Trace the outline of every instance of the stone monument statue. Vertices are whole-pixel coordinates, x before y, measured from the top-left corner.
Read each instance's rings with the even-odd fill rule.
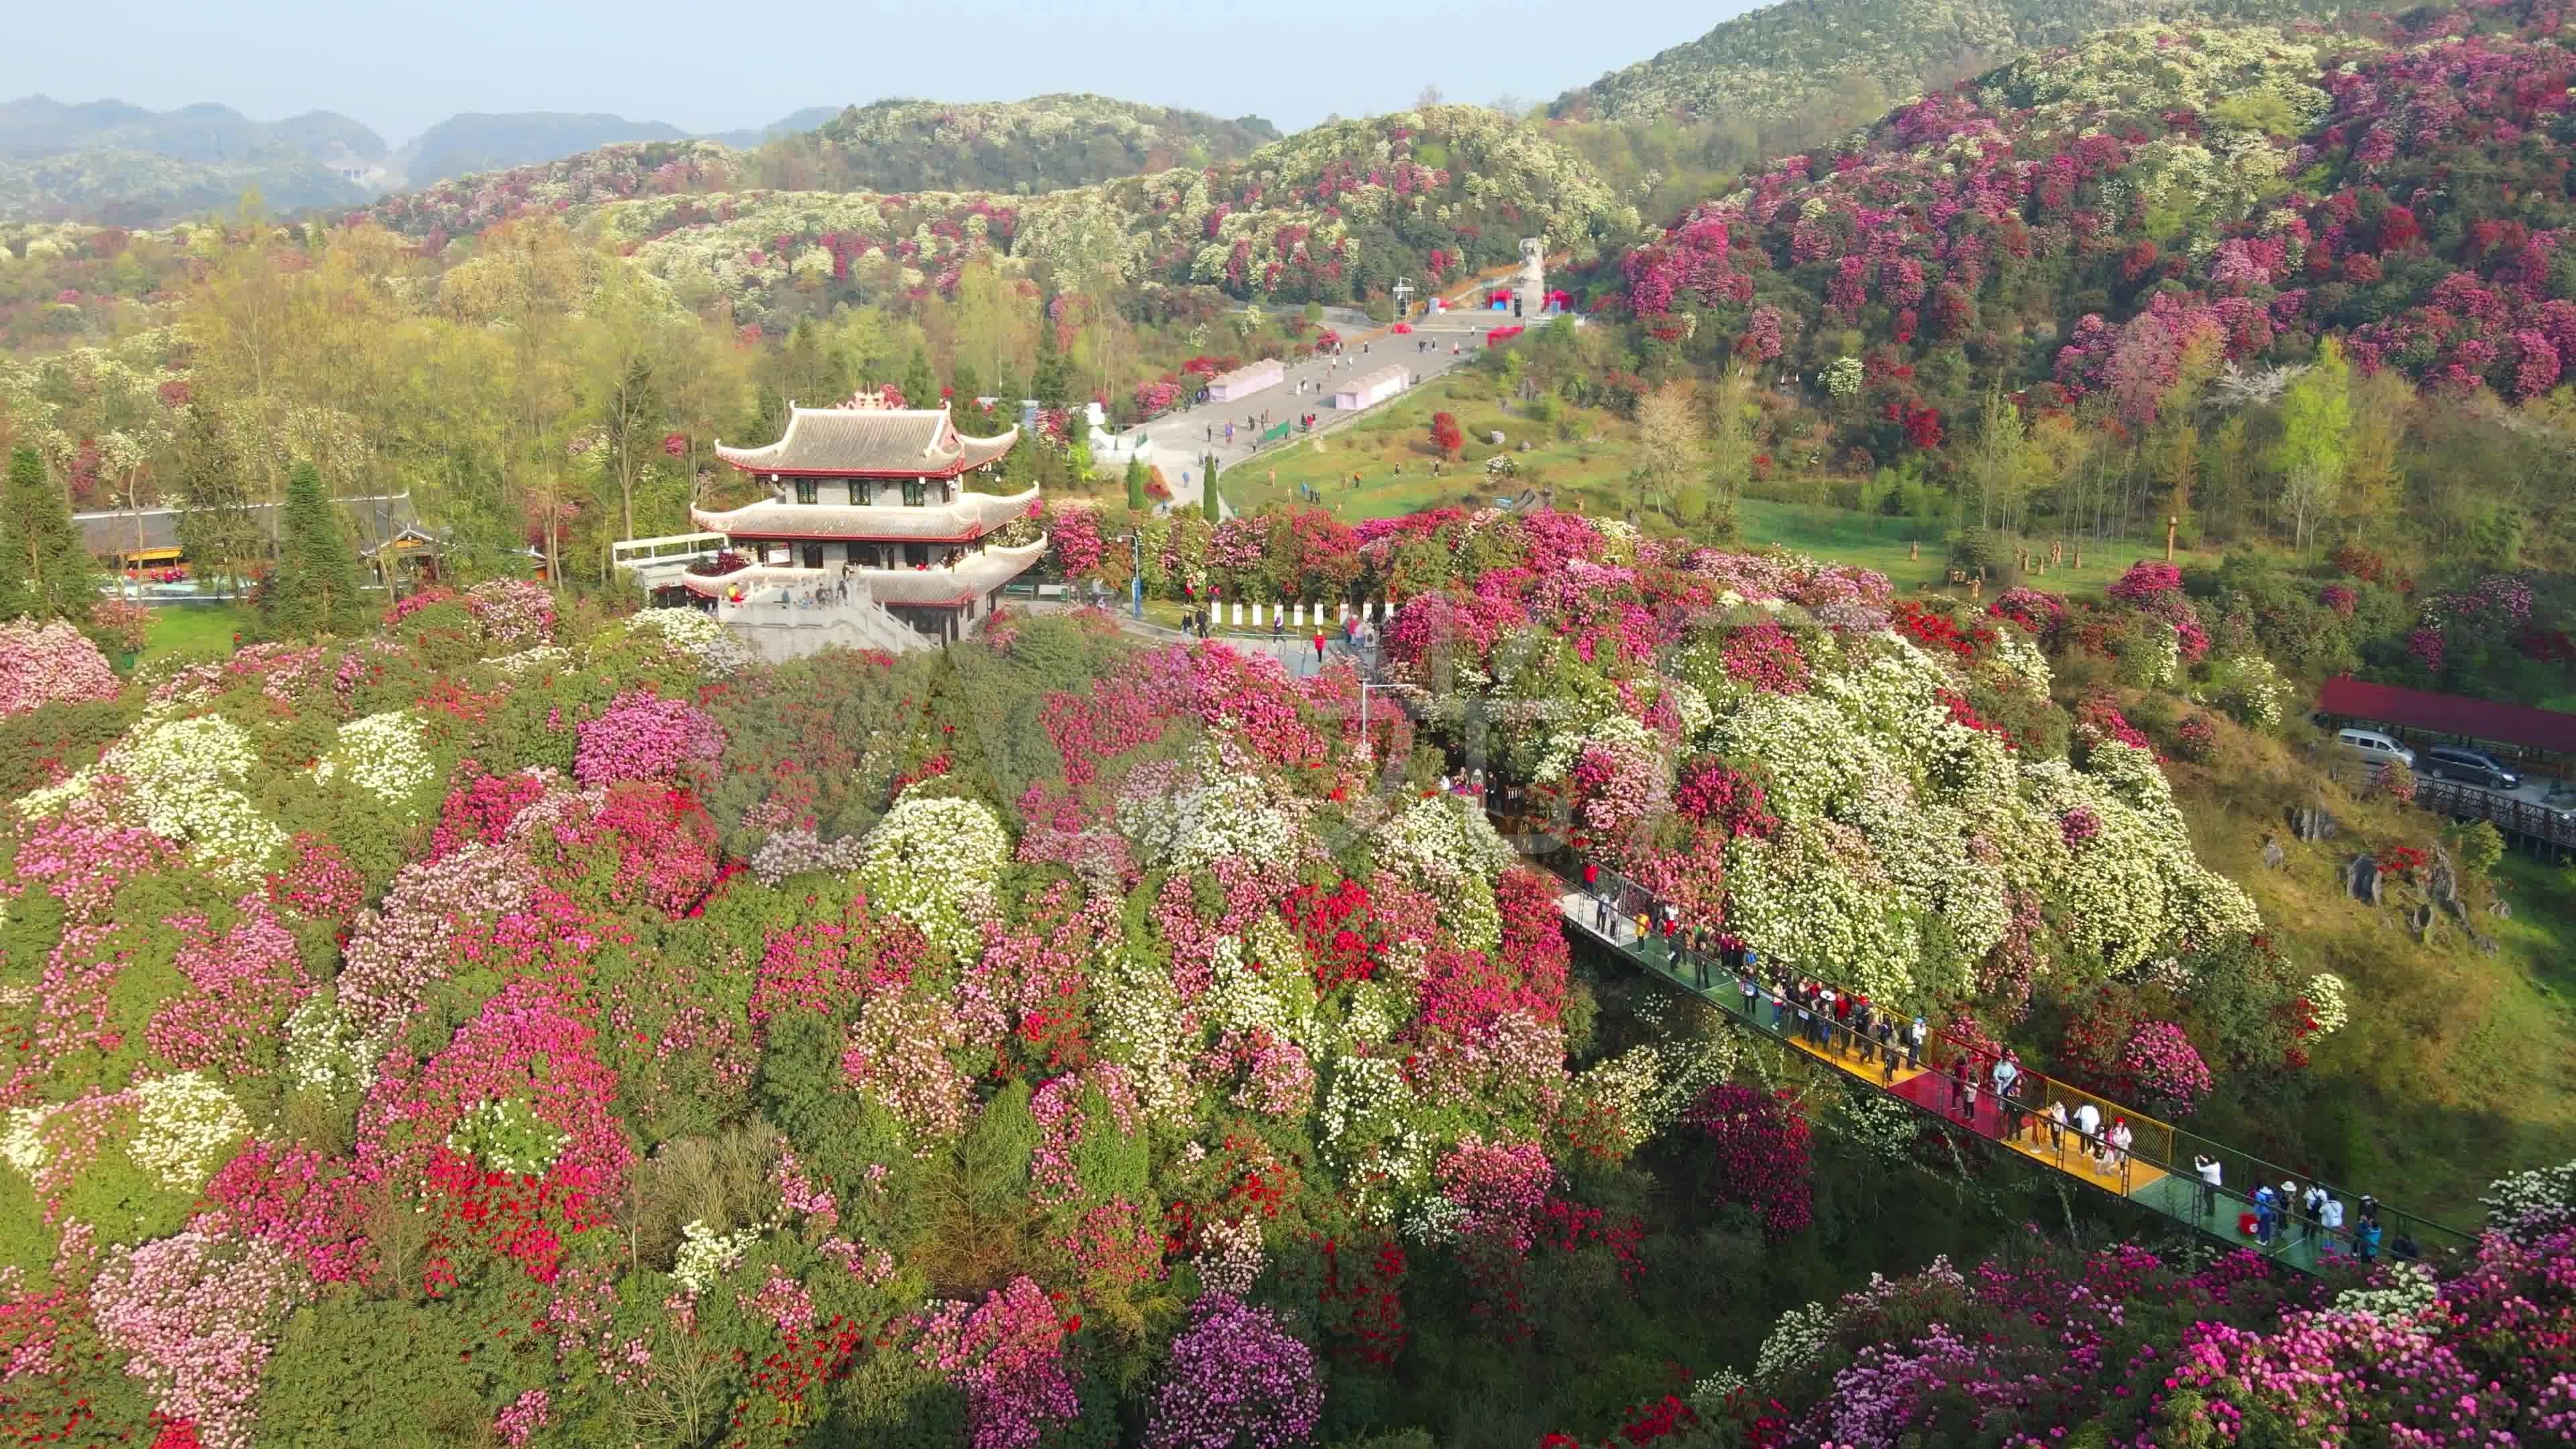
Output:
[[[1520,265],[1515,287],[1525,318],[1535,320],[1543,310],[1547,300],[1544,267],[1544,237],[1521,238],[1519,245]]]

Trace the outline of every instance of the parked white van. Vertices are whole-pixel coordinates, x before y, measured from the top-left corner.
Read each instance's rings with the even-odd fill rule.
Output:
[[[2412,769],[2416,763],[2416,752],[2387,735],[2376,731],[2357,728],[2345,728],[2337,731],[2336,740],[2338,747],[2365,760],[2377,763],[2400,762]]]

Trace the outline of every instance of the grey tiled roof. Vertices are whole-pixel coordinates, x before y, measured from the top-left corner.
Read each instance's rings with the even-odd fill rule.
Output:
[[[74,514],[86,549],[95,556],[111,556],[134,550],[177,548],[177,527],[181,509],[163,507],[138,510],[104,510]],[[424,531],[408,493],[337,498],[354,546],[362,550],[373,548],[411,529]],[[269,527],[272,505],[262,503],[245,509],[253,526],[264,534]]]
[[[792,407],[787,427],[778,441],[755,449],[715,445],[718,456],[744,471],[834,475],[851,474],[886,476],[948,475],[1002,456],[1016,439],[1016,430],[992,439],[964,439],[953,429],[947,410],[901,410]]]

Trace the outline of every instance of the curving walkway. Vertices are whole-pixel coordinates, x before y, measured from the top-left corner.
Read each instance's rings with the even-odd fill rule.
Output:
[[[1736,1024],[1956,1129],[1974,1132],[2043,1167],[2225,1243],[2314,1274],[2339,1255],[2360,1254],[2358,1194],[2328,1185],[2346,1203],[2346,1228],[2330,1231],[2298,1214],[2276,1224],[2267,1243],[2250,1229],[2253,1187],[2293,1180],[2303,1190],[2308,1178],[2199,1137],[2130,1107],[2026,1070],[2010,1116],[1985,1080],[1969,1095],[1954,1074],[1962,1061],[1978,1064],[1970,1047],[1936,1031],[1918,1062],[1909,1064],[1901,1040],[1888,1049],[1830,1020],[1801,1029],[1797,1008],[1757,977],[1753,998],[1717,962],[1676,955],[1664,937],[1641,934],[1633,917],[1650,899],[1643,890],[1603,870],[1601,880],[1629,916],[1602,912],[1597,898],[1544,859],[1533,861],[1567,886],[1558,903],[1570,933],[1611,951],[1633,965],[1721,1010]],[[2381,1255],[2464,1253],[2475,1248],[2474,1236],[2380,1203]],[[2053,1101],[2074,1110],[2091,1102],[2105,1122],[2126,1121],[2135,1137],[2124,1152],[2069,1125],[2056,1129],[2044,1113]],[[2205,1196],[2192,1164],[2203,1156],[2220,1162],[2224,1185]],[[1547,854],[1561,854],[1564,847],[1543,836]]]

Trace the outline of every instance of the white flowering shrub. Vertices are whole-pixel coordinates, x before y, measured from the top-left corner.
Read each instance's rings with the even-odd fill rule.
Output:
[[[1396,870],[1419,884],[1450,889],[1470,878],[1491,879],[1510,863],[1514,855],[1475,802],[1461,796],[1435,795],[1415,802],[1389,819],[1374,836],[1375,858],[1381,867]]]
[[[2217,660],[2207,667],[2203,696],[2246,727],[2267,730],[2279,727],[2295,689],[2266,657],[2255,653],[2240,653]]]
[[[2311,976],[2305,988],[2311,1036],[2322,1038],[2341,1030],[2349,1021],[2348,989],[2342,978],[2332,973],[2320,972]]]
[[[371,1087],[382,1043],[364,1036],[327,993],[315,992],[298,1003],[285,1022],[287,1037],[284,1064],[286,1079],[298,1088],[334,1093]]]
[[[570,1137],[542,1121],[527,1104],[516,1099],[480,1101],[461,1115],[445,1141],[451,1149],[473,1158],[492,1171],[528,1175],[542,1174],[554,1161]]]
[[[1811,1361],[1826,1342],[1833,1328],[1835,1314],[1820,1302],[1811,1302],[1783,1313],[1757,1352],[1753,1377],[1766,1383]]]
[[[2481,1198],[2488,1230],[2529,1244],[2576,1226],[2576,1161],[2554,1167],[2521,1172],[2493,1181]]]
[[[109,775],[124,780],[118,807],[152,833],[191,845],[197,859],[230,881],[252,884],[288,841],[284,830],[263,814],[241,787],[257,762],[257,752],[246,730],[220,716],[153,719],[148,716],[98,760],[60,783],[21,796],[16,804],[30,818],[54,814],[71,801],[91,793]]]
[[[720,1235],[701,1220],[692,1220],[682,1228],[683,1240],[675,1255],[672,1277],[690,1294],[702,1293],[741,1260],[742,1256],[760,1239],[760,1229],[750,1226]]]
[[[372,715],[340,725],[333,747],[314,763],[313,776],[321,784],[344,779],[392,806],[419,806],[419,795],[436,777],[436,767],[424,739],[421,721],[408,711],[396,710]]]
[[[2335,1313],[2370,1317],[2389,1324],[2400,1324],[2413,1320],[2439,1303],[2439,1287],[2430,1269],[2419,1262],[2391,1262],[2383,1268],[2377,1286],[2366,1289],[2346,1289],[2338,1294],[2330,1310]]]
[[[979,801],[906,792],[865,837],[860,878],[872,903],[912,924],[931,940],[963,953],[973,945],[979,924],[991,914],[993,888],[1010,856],[1011,842],[996,815]]]
[[[1421,1129],[1415,1095],[1398,1063],[1379,1058],[1345,1058],[1336,1065],[1323,1099],[1320,1146],[1350,1193],[1355,1217],[1382,1225],[1393,1221],[1402,1201],[1429,1179],[1435,1146]]]
[[[138,1103],[136,1132],[128,1148],[130,1157],[162,1186],[177,1192],[196,1192],[251,1129],[244,1110],[217,1084],[196,1072],[188,1072],[146,1080],[135,1089]]]

